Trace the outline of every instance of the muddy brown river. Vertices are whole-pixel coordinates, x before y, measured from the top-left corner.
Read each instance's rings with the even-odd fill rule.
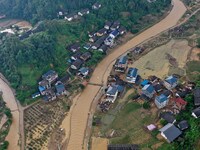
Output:
[[[92,76],[90,80],[90,82],[99,84],[106,83],[107,78],[109,74],[115,59],[117,58],[128,50],[145,41],[172,27],[175,26],[186,11],[186,8],[183,3],[179,0],[172,0],[173,7],[170,13],[162,20],[160,22],[149,28],[126,43],[118,48],[101,61],[95,69]],[[92,104],[93,100],[95,97],[100,88],[100,87],[96,86],[88,85],[84,91],[82,92],[80,96],[76,102],[76,104],[71,111],[71,116],[67,117],[71,117],[69,122],[70,126],[69,142],[68,143],[67,150],[77,150],[86,149],[87,144],[83,144],[83,143],[85,136],[85,132],[84,132],[87,126],[88,115],[90,111],[90,105]],[[67,123],[66,126],[68,126]]]
[[[175,26],[186,10],[186,8],[180,0],[172,0],[174,6],[168,16],[161,21],[155,25],[146,30],[118,48],[101,61],[96,68],[90,80],[90,82],[99,84],[106,83],[107,77],[109,74],[115,59],[117,58],[131,48],[170,28],[170,27]],[[92,103],[94,98],[98,92],[100,88],[99,86],[88,85],[77,100],[72,110],[70,110],[71,113],[66,118],[63,122],[62,126],[70,127],[69,134],[69,141],[67,146],[67,150],[77,150],[86,149],[85,144],[83,145],[85,134],[85,130],[87,126],[88,115],[90,111],[90,106]],[[9,141],[9,150],[16,150],[20,149],[18,144],[19,136],[19,114],[17,104],[13,93],[9,86],[0,78],[0,88],[3,92],[3,97],[8,107],[12,110],[13,118],[13,122],[8,135],[5,139]]]
[[[19,136],[19,113],[17,104],[15,100],[15,97],[10,87],[1,79],[0,80],[0,91],[4,92],[3,93],[3,99],[6,103],[7,107],[11,109],[12,113],[13,119],[9,132],[6,138],[7,141],[9,141],[9,145],[8,150],[19,150],[20,148],[18,144]]]

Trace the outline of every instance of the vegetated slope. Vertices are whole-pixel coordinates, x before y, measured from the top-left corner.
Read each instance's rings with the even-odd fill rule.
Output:
[[[36,22],[40,20],[47,19],[51,19],[56,17],[56,14],[58,10],[63,10],[70,11],[82,8],[82,7],[86,7],[89,4],[95,0],[92,0],[67,0],[22,0],[0,0],[0,13],[6,14],[7,16],[15,18],[22,18],[30,21]]]
[[[8,17],[24,19],[35,23],[40,20],[56,18],[56,15],[59,10],[63,11],[67,13],[69,13],[74,12],[83,8],[91,8],[91,6],[97,1],[95,0],[55,0],[33,0],[0,0],[0,14],[6,14]],[[152,3],[147,2],[147,0],[99,0],[98,2],[102,3],[103,8],[99,13],[99,15],[105,14],[103,15],[108,18],[118,17],[121,15],[128,15],[135,23],[136,18],[140,17],[142,15],[152,13],[157,13],[159,12],[170,3],[170,0],[157,0],[156,2]],[[122,12],[128,12],[130,13],[119,14]]]

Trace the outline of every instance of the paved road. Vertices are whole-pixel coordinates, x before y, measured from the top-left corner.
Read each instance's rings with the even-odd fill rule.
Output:
[[[105,84],[115,59],[117,58],[128,50],[145,41],[172,27],[176,25],[180,18],[182,17],[186,10],[186,8],[183,3],[179,0],[172,0],[174,6],[168,16],[161,21],[155,25],[146,30],[123,45],[118,48],[101,61],[95,69],[93,74],[90,80],[91,83],[98,84]],[[71,117],[70,132],[69,142],[68,143],[67,150],[77,150],[86,149],[85,144],[83,145],[84,138],[85,136],[85,130],[87,126],[87,122],[90,110],[90,107],[93,101],[93,100],[100,89],[100,87],[96,86],[88,85],[84,91],[82,93],[76,103],[72,111]]]

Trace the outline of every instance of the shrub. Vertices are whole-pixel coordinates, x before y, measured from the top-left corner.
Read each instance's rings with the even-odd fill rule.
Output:
[[[145,109],[149,109],[150,107],[150,103],[148,102],[144,102],[143,105],[144,110]]]

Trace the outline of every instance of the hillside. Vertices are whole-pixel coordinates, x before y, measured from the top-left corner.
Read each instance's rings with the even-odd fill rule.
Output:
[[[35,23],[41,20],[47,19],[51,19],[56,18],[58,11],[62,11],[66,13],[76,12],[77,11],[84,8],[91,8],[91,6],[97,1],[95,0],[85,0],[87,1],[79,0],[56,0],[58,1],[52,0],[45,1],[43,0],[33,0],[35,1],[29,0],[0,0],[0,14],[5,14],[7,17],[14,18],[24,19],[33,23]],[[120,17],[120,15],[127,15],[134,20],[131,20],[134,22],[136,17],[137,18],[143,15],[152,13],[153,14],[158,13],[170,3],[170,0],[164,1],[166,0],[158,0],[154,3],[150,3],[145,0],[109,0],[111,1],[103,0],[99,0],[103,7],[104,6],[102,10],[97,14],[100,15],[104,15],[107,19]]]

